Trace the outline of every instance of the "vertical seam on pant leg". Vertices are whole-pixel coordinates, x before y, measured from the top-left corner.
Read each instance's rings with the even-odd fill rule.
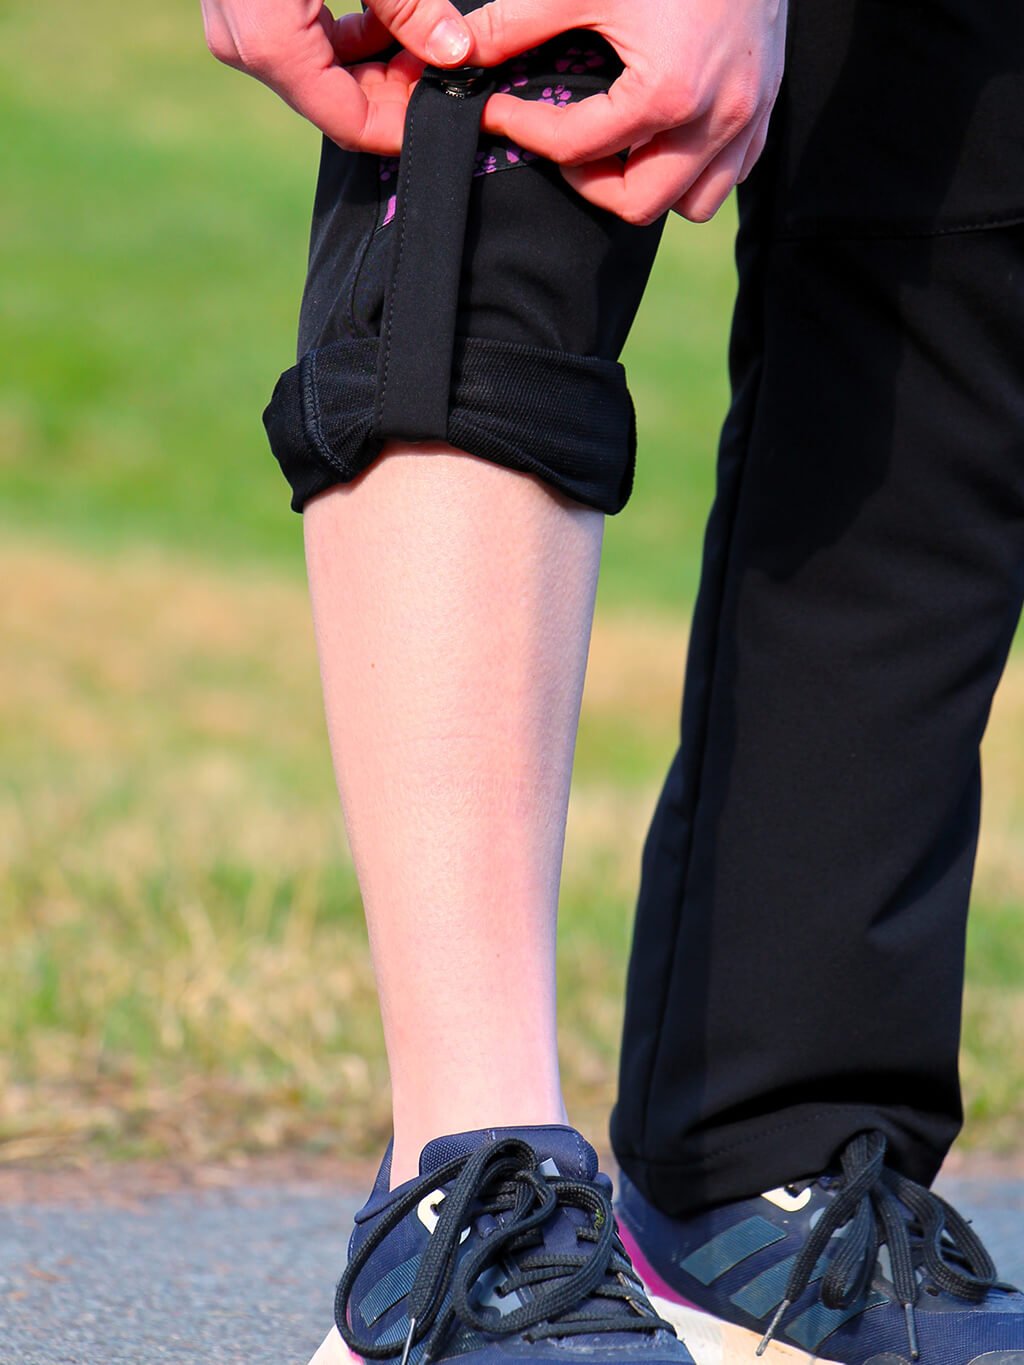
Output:
[[[669,949],[664,958],[666,964],[660,1003],[656,1015],[657,1031],[645,1087],[646,1092],[641,1129],[643,1147],[647,1148],[654,1086],[665,1039],[664,1022],[681,930],[682,907],[685,902],[692,863],[697,817],[702,801],[706,762],[707,742],[713,698],[715,694],[720,657],[721,620],[727,585],[730,579],[738,513],[747,471],[751,436],[754,429],[761,397],[765,347],[765,295],[762,258],[762,277],[758,282],[759,297],[760,343],[756,389],[751,404],[751,413],[743,434],[743,455],[729,516],[726,548],[720,577],[716,587],[716,602],[707,698],[703,713],[696,764],[696,780],[688,840],[680,862],[682,866],[682,886]],[[771,242],[766,242],[761,249],[766,253],[771,250]]]
[[[405,245],[407,216],[400,211],[399,233],[393,279],[393,286],[388,303],[387,315],[382,332],[384,353],[381,376],[376,404],[376,421],[379,430],[383,417],[384,404],[390,366],[392,326],[396,297],[401,280],[401,268]],[[408,175],[404,176],[400,173],[395,191],[400,195],[405,181],[412,173],[414,144],[413,135],[417,106],[414,100],[410,104],[405,139],[409,145],[408,156]]]

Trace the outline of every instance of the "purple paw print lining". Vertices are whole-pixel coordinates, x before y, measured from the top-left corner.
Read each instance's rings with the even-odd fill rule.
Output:
[[[605,65],[605,57],[594,49],[582,49],[578,47],[572,47],[567,50],[565,55],[557,60],[555,64],[556,70],[560,73],[582,74],[600,69]]]
[[[535,154],[508,141],[503,145],[498,146],[492,151],[478,153],[474,173],[475,177],[491,174],[538,159]]]
[[[523,88],[529,84],[528,63],[525,54],[512,63],[510,70],[510,81],[499,87],[499,93],[512,93],[513,90]]]
[[[490,147],[477,153],[473,176],[480,177],[521,166],[538,159],[536,154],[504,139],[499,139]],[[596,72],[606,65],[606,57],[595,49],[572,46],[553,63],[559,75],[582,75]],[[395,218],[397,199],[395,191],[399,162],[397,157],[381,157],[379,161],[379,177],[382,185],[390,185],[390,192],[383,197],[380,227],[386,227]],[[507,82],[499,87],[499,93],[509,94],[522,90],[530,85],[530,59],[536,55],[538,48],[524,53],[509,66]],[[561,108],[573,102],[575,96],[572,88],[562,83],[545,86],[535,98],[538,102]]]
[[[572,91],[560,83],[556,86],[545,87],[539,98],[539,102],[561,107],[571,102],[572,98]]]
[[[382,184],[388,184],[397,180],[399,161],[398,157],[380,157],[379,162],[379,179]],[[397,193],[393,190],[386,197],[383,207],[384,211],[379,227],[385,227],[393,221],[397,208]]]

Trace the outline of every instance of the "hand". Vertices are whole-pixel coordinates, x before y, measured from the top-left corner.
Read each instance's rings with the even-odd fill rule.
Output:
[[[710,220],[737,183],[746,177],[763,149],[770,115],[782,77],[787,0],[559,0],[495,0],[466,17],[475,39],[471,61],[489,67],[574,27],[591,28],[605,37],[617,51],[626,69],[607,92],[561,108],[496,94],[488,101],[484,127],[562,165],[565,178],[589,201],[639,225],[649,223],[671,208],[694,221]],[[614,154],[630,148],[626,162]]]
[[[426,61],[439,66],[457,66],[465,62],[472,42],[465,21],[449,0],[374,0],[374,12],[348,15],[336,20],[319,0],[201,0],[207,43],[214,57],[258,78],[342,147],[387,155],[399,151],[410,89]],[[345,68],[381,52],[395,37],[408,52],[385,67],[375,63],[356,72]]]

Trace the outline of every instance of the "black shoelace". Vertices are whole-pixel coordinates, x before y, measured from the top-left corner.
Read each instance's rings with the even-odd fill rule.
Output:
[[[984,1245],[965,1219],[939,1195],[884,1166],[886,1138],[879,1132],[857,1134],[842,1151],[840,1187],[809,1235],[792,1268],[783,1299],[756,1352],[761,1356],[791,1306],[803,1294],[828,1243],[840,1229],[848,1229],[821,1282],[821,1300],[828,1309],[842,1308],[864,1295],[870,1286],[879,1249],[884,1243],[889,1249],[893,1289],[904,1310],[911,1360],[920,1359],[915,1316],[919,1287],[916,1269],[919,1264],[938,1290],[978,1303],[996,1283],[996,1268]]]
[[[517,1139],[506,1139],[481,1148],[469,1156],[453,1159],[411,1186],[383,1215],[348,1263],[336,1290],[335,1322],[349,1349],[366,1359],[383,1360],[400,1356],[405,1365],[413,1348],[425,1342],[418,1365],[427,1365],[456,1323],[492,1335],[526,1335],[530,1340],[595,1333],[673,1330],[652,1308],[617,1236],[610,1199],[596,1183],[544,1174],[530,1145]],[[360,1340],[348,1319],[348,1306],[355,1281],[371,1255],[425,1196],[454,1180],[439,1207],[438,1220],[423,1255],[407,1299],[408,1333],[403,1345]],[[576,1228],[577,1241],[586,1247],[578,1253],[544,1251],[542,1228],[560,1207],[578,1209],[589,1216],[589,1223]],[[528,1287],[527,1301],[506,1313],[473,1303],[474,1286],[491,1267],[500,1267],[503,1277],[494,1288],[500,1296]],[[487,1215],[505,1215],[460,1262],[457,1253],[465,1230]],[[584,1304],[594,1297],[623,1302],[633,1311],[580,1312]]]

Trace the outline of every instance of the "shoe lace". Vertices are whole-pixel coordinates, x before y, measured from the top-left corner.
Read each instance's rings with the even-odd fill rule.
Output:
[[[352,1352],[367,1359],[380,1360],[401,1356],[401,1365],[407,1365],[411,1350],[426,1342],[417,1365],[427,1365],[457,1320],[466,1327],[494,1335],[527,1334],[531,1339],[622,1331],[673,1331],[650,1305],[617,1235],[610,1199],[597,1183],[545,1174],[529,1144],[511,1137],[485,1146],[469,1156],[455,1158],[409,1187],[385,1212],[352,1257],[337,1286],[334,1314],[338,1330]],[[408,1331],[404,1344],[360,1340],[349,1321],[348,1306],[356,1279],[376,1249],[425,1196],[454,1180],[439,1207],[438,1219],[407,1296]],[[589,1223],[576,1228],[577,1241],[588,1248],[577,1253],[545,1251],[522,1254],[544,1243],[542,1228],[560,1207],[577,1209],[589,1216]],[[504,1278],[494,1288],[500,1296],[528,1287],[528,1300],[508,1313],[472,1302],[473,1289],[487,1270],[504,1263]],[[459,1261],[458,1249],[466,1228],[485,1215],[506,1215]],[[632,1311],[584,1312],[578,1311],[592,1298],[623,1301]]]
[[[886,1137],[878,1131],[855,1135],[842,1151],[840,1187],[808,1237],[791,1270],[785,1295],[755,1353],[762,1355],[790,1307],[807,1288],[819,1260],[833,1236],[842,1228],[848,1229],[821,1282],[821,1300],[827,1308],[842,1308],[862,1296],[868,1290],[881,1244],[888,1245],[894,1291],[904,1310],[911,1360],[920,1359],[915,1317],[919,1286],[916,1267],[919,1263],[939,1290],[978,1303],[996,1283],[996,1269],[990,1255],[966,1219],[936,1193],[885,1166]]]

